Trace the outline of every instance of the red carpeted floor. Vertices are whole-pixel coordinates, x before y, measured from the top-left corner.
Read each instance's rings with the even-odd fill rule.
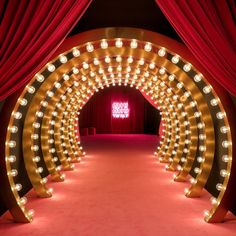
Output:
[[[202,198],[194,199],[188,199],[184,196],[183,192],[188,183],[175,183],[172,179],[173,173],[164,171],[164,165],[155,160],[153,154],[158,142],[157,136],[147,135],[97,135],[83,138],[82,142],[88,155],[76,167],[75,171],[66,172],[66,181],[62,183],[49,183],[54,189],[54,196],[50,199],[37,199],[33,191],[29,192],[29,207],[35,209],[35,220],[30,224],[14,224],[6,219],[6,216],[1,218],[0,225],[0,235],[19,236],[49,236],[53,235],[70,236],[74,235],[85,236],[171,236],[175,235],[188,236],[210,235],[219,236],[225,235],[230,236],[236,234],[236,217],[228,215],[225,224],[208,224],[204,222],[202,212],[210,207],[209,196],[205,191]]]

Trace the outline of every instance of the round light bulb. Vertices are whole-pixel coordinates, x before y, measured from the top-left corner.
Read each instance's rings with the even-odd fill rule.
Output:
[[[177,64],[179,61],[180,57],[178,55],[174,55],[176,56],[173,56],[171,60],[173,62],[171,63]]]
[[[216,189],[219,191],[222,191],[223,189],[223,185],[219,183],[216,185]]]
[[[20,105],[25,106],[26,106],[28,102],[27,99],[23,98],[20,100]]]
[[[75,48],[73,48],[72,53],[74,57],[76,57],[80,56],[80,52],[79,49]]]
[[[49,72],[51,72],[55,71],[55,66],[52,64],[48,64],[47,68]]]
[[[14,177],[18,175],[18,171],[16,169],[12,169],[10,173],[12,174],[10,175]]]
[[[86,49],[88,52],[92,52],[94,50],[94,46],[90,43],[88,43],[86,47]]]
[[[11,140],[7,143],[10,148],[14,148],[16,146],[16,142],[12,140]]]
[[[15,112],[13,115],[15,119],[21,119],[22,117],[22,113],[20,112]]]
[[[18,129],[18,127],[17,126],[13,126],[10,128],[10,132],[13,133],[17,133]]]
[[[148,42],[148,44],[147,42],[144,46],[144,49],[146,52],[150,52],[152,49],[152,44]]]
[[[10,155],[7,159],[10,163],[14,163],[16,160],[16,156],[12,155]]]
[[[218,112],[216,115],[217,119],[223,119],[225,115],[223,112]]]
[[[194,77],[194,81],[196,82],[200,82],[202,79],[202,75],[198,74],[197,73]]]
[[[223,177],[225,177],[229,175],[230,174],[226,171],[228,170],[223,169],[220,171],[220,175]]]
[[[130,47],[134,49],[137,48],[138,44],[137,40],[133,39],[130,44]]]
[[[229,127],[224,126],[220,128],[221,133],[227,133],[229,131]]]
[[[18,191],[20,191],[22,189],[22,185],[18,183],[15,185],[15,190]]]

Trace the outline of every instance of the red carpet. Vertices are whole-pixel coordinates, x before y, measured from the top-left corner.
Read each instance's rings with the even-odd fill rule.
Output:
[[[164,171],[164,166],[154,159],[153,153],[157,145],[157,136],[145,135],[98,135],[83,138],[83,144],[88,154],[76,167],[75,171],[66,172],[66,181],[62,183],[48,183],[56,191],[51,199],[37,199],[32,190],[29,194],[29,207],[35,209],[35,220],[30,224],[14,224],[2,218],[0,224],[0,235],[19,236],[38,236],[65,235],[70,236],[74,235],[85,236],[162,236],[171,236],[175,235],[188,236],[210,235],[219,236],[225,235],[230,236],[236,234],[236,217],[228,215],[228,221],[223,224],[208,224],[204,222],[202,212],[210,207],[209,196],[206,192],[203,198],[195,199],[188,199],[183,195],[184,188],[189,183],[175,183],[171,177],[173,173]]]

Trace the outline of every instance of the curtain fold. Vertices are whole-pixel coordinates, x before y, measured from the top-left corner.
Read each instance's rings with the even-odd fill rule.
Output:
[[[236,38],[235,15],[235,6],[234,1],[230,0],[182,0],[156,0],[156,2],[167,18],[173,26],[191,52],[212,76],[213,78],[232,94],[236,96]]]
[[[40,0],[11,0],[7,1],[3,1],[0,7],[0,13],[2,14],[0,17],[0,98],[1,101],[21,87],[34,76],[34,74],[42,68],[64,39],[83,14],[91,2],[91,0],[46,0],[48,1]]]

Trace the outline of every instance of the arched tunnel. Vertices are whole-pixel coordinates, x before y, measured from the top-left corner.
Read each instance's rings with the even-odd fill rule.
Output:
[[[10,122],[2,120],[1,132],[5,132],[5,146],[1,147],[1,151],[5,156],[5,163],[1,163],[1,188],[5,189],[0,199],[10,211],[16,222],[31,222],[33,218],[33,211],[28,209],[24,195],[32,186],[38,197],[45,198],[53,196],[53,189],[47,187],[47,175],[51,175],[52,180],[59,182],[64,181],[65,177],[61,170],[73,170],[75,162],[79,162],[86,155],[80,143],[79,122],[80,111],[92,96],[106,87],[113,86],[129,86],[140,91],[143,96],[162,114],[160,145],[156,147],[154,156],[160,163],[166,163],[165,167],[167,171],[175,171],[173,179],[177,182],[186,181],[191,175],[189,187],[184,190],[185,196],[189,198],[201,196],[202,191],[205,187],[211,194],[212,207],[204,211],[204,218],[206,222],[222,222],[227,212],[235,210],[235,192],[234,184],[236,180],[235,162],[232,157],[235,150],[233,143],[235,135],[235,125],[232,117],[231,102],[227,94],[214,82],[211,77],[191,55],[189,51],[180,43],[157,33],[135,28],[102,28],[81,33],[65,40],[49,62],[38,72],[19,94],[15,95],[15,101],[11,101],[12,111],[7,113]]]

